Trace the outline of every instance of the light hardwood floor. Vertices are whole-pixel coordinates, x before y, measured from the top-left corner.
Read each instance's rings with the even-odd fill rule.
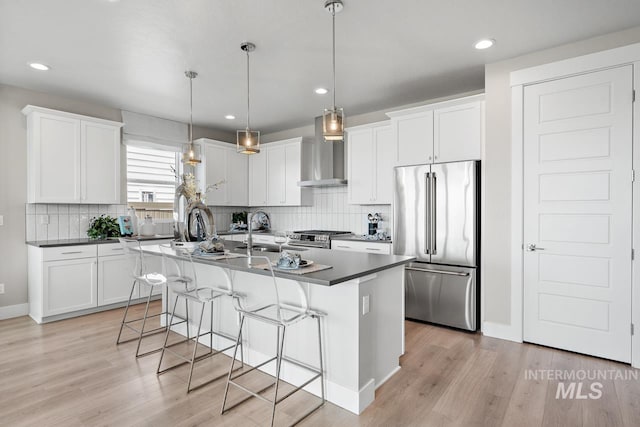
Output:
[[[525,379],[526,369],[612,369],[624,372],[632,369],[626,365],[528,344],[523,345],[413,322],[406,322],[406,352],[401,361],[402,369],[376,391],[376,401],[359,417],[331,404],[327,404],[302,422],[306,426],[623,426],[640,426],[640,382],[631,380],[603,380],[602,398],[596,400],[556,399],[557,380]],[[136,360],[133,356],[136,343],[114,344],[122,313],[120,309],[39,326],[28,317],[0,321],[0,426],[144,425],[153,426],[255,426],[268,424],[269,408],[255,398],[224,415],[219,414],[224,380],[217,381],[187,395],[185,391],[187,372],[183,367],[160,376],[155,375],[159,354],[155,354]],[[283,403],[276,419],[278,425],[288,424],[302,411],[316,403],[313,396],[298,393],[291,402]],[[229,361],[225,355],[204,361],[196,370],[194,378],[199,380],[226,371]],[[258,374],[249,380],[254,384],[267,383],[268,379]],[[230,394],[231,402],[241,398],[241,393]],[[158,335],[144,345],[152,345],[162,336]]]

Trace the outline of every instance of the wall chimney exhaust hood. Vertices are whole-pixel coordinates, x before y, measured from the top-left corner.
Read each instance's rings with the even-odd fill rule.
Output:
[[[344,186],[348,184],[345,178],[344,143],[340,141],[325,142],[323,135],[323,126],[322,117],[315,117],[315,138],[310,142],[303,142],[310,145],[310,155],[303,156],[303,176],[309,179],[298,182],[298,186],[303,187],[315,187]]]

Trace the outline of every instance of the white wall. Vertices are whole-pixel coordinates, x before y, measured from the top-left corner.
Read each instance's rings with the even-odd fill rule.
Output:
[[[486,65],[485,71],[486,129],[485,163],[485,192],[484,233],[482,237],[482,255],[484,259],[484,283],[485,321],[500,324],[511,325],[510,312],[510,267],[509,262],[511,251],[520,249],[510,247],[510,221],[511,127],[510,72],[517,70],[639,42],[640,42],[640,26],[630,29],[529,54],[508,60]]]

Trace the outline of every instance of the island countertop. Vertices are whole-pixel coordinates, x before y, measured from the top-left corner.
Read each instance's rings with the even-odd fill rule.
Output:
[[[378,272],[406,264],[415,260],[415,257],[394,255],[371,254],[356,252],[334,251],[327,249],[305,248],[297,248],[291,250],[299,252],[303,259],[312,261],[317,264],[329,265],[333,268],[305,274],[295,274],[282,270],[274,269],[276,277],[284,278],[298,281],[327,286],[331,286]],[[209,258],[193,256],[194,262],[221,266],[228,266],[234,270],[245,271],[257,274],[266,275],[270,274],[268,270],[249,266],[248,258],[231,258],[223,260],[216,260]],[[225,248],[236,254],[246,254],[246,249],[240,249],[241,242],[226,241]],[[266,257],[275,262],[278,258],[278,253],[253,251],[254,257]],[[161,255],[159,246],[155,245],[143,246],[143,252],[155,255]],[[187,257],[174,251],[172,256],[181,259],[187,259]],[[259,259],[255,259],[254,264],[264,263]]]

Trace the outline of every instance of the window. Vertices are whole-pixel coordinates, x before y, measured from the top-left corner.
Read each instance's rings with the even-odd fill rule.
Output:
[[[127,145],[127,202],[162,203],[173,203],[176,185],[175,173],[172,169],[177,169],[179,153]]]

